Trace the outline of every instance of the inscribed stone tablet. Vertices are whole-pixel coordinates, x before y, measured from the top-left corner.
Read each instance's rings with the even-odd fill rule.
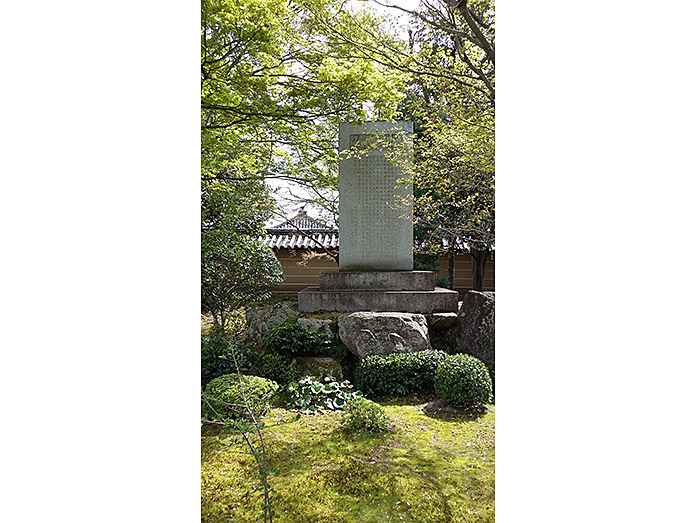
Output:
[[[406,176],[403,163],[411,158],[411,134],[413,130],[413,122],[400,121],[395,123],[375,122],[357,126],[341,123],[339,135],[339,149],[342,156],[339,167],[339,219],[340,239],[339,270],[413,270],[412,248],[413,244],[412,209],[412,185],[396,181]],[[343,157],[349,148],[360,149],[358,156]],[[395,153],[400,159],[392,158]]]

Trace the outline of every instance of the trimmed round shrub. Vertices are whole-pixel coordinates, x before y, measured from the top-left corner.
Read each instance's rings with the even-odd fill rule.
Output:
[[[435,374],[439,364],[446,360],[448,356],[445,352],[434,350],[424,350],[424,351],[405,353],[397,353],[386,355],[371,355],[361,360],[354,373],[356,387],[367,395],[374,396],[380,395],[403,396],[413,392],[433,392]]]
[[[201,340],[201,386],[204,387],[213,379],[226,374],[236,373],[237,369],[234,362],[233,355],[237,360],[240,372],[247,372],[250,367],[250,347],[248,343],[242,342],[233,342],[226,336],[219,333],[213,333]]]
[[[315,330],[304,326],[298,325],[297,318],[288,321],[283,324],[272,327],[265,332],[262,339],[264,346],[269,350],[280,354],[289,355],[321,355],[328,354],[332,348],[332,339],[330,335]]]
[[[243,389],[247,405],[256,418],[261,416],[269,411],[271,399],[280,386],[275,382],[258,376],[227,374],[214,379],[206,386],[202,403],[202,415],[205,420],[221,420],[227,418],[249,418],[249,412],[245,406],[242,391]],[[240,378],[242,383],[242,390],[240,386]]]
[[[372,433],[382,432],[388,430],[388,417],[383,407],[378,404],[363,397],[355,397],[347,402],[344,415],[342,421],[348,430],[357,433],[365,432]]]
[[[297,368],[287,361],[286,357],[276,353],[263,353],[259,352],[254,354],[254,361],[253,370],[256,375],[272,380],[282,385],[286,385],[299,379],[300,373]]]
[[[454,406],[473,407],[491,402],[492,384],[488,369],[483,362],[472,356],[464,354],[451,355],[442,363],[438,367],[435,374],[435,391],[438,396],[447,400]]]

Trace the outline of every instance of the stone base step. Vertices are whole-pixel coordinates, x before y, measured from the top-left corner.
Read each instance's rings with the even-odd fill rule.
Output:
[[[401,290],[430,291],[435,290],[435,273],[430,271],[335,271],[333,272],[320,272],[319,289],[323,291],[361,291],[365,290],[372,291],[397,291]]]
[[[454,291],[438,287],[429,291],[371,291],[361,290],[323,291],[316,287],[309,287],[298,293],[299,312],[329,311],[346,312],[368,311],[383,312],[406,312],[426,314],[437,312],[457,312],[459,293]]]

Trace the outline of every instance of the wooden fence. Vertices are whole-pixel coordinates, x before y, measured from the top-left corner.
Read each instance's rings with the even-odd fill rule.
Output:
[[[307,259],[307,251],[300,249],[293,250],[283,249],[276,249],[274,251],[282,266],[286,278],[284,283],[271,289],[274,295],[295,295],[306,287],[319,285],[319,274],[323,271],[338,271],[338,266],[332,258],[315,259]],[[472,289],[472,257],[468,254],[459,254],[455,256],[454,273],[454,288],[462,294]],[[495,277],[494,260],[490,254],[486,264],[483,291],[494,291]],[[440,261],[442,269],[438,276],[447,276],[448,270],[448,256],[442,255]]]

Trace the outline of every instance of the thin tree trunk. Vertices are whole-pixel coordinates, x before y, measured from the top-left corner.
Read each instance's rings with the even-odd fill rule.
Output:
[[[487,250],[479,250],[471,249],[471,253],[473,260],[473,290],[479,291],[483,291],[483,286],[485,271],[485,267],[489,251]]]
[[[451,239],[451,243],[450,248],[448,254],[448,276],[450,283],[450,289],[454,291],[454,268],[455,264],[454,239]]]

